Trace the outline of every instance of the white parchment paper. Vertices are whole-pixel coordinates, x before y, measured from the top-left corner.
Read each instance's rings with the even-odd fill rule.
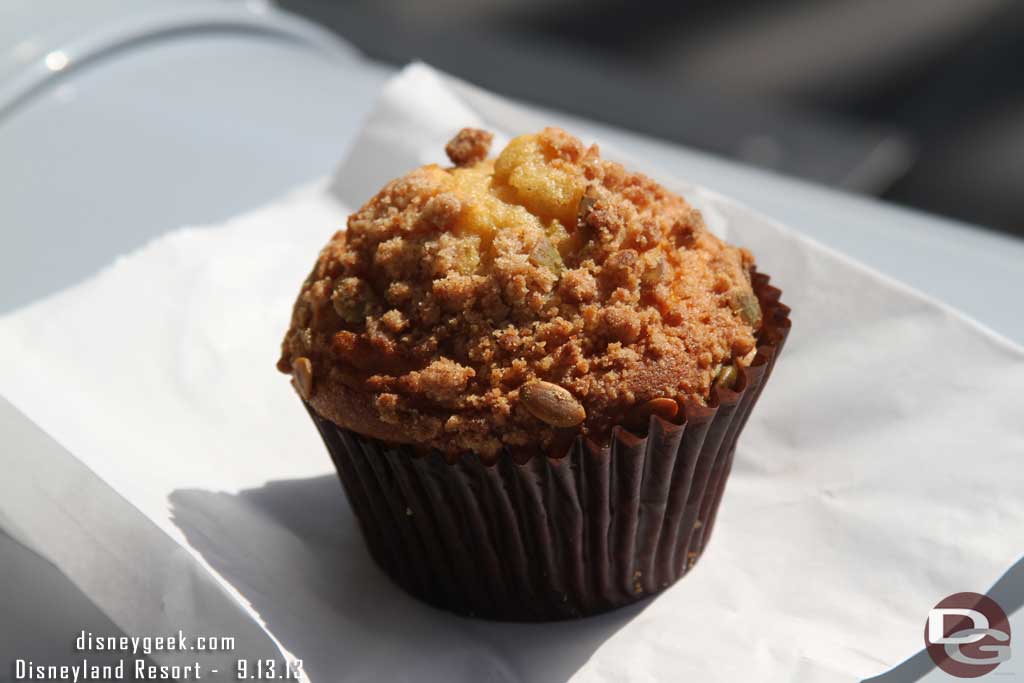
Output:
[[[320,248],[354,207],[390,179],[425,161],[444,162],[443,143],[465,124],[490,127],[505,139],[544,124],[542,117],[415,64],[393,80],[335,178],[295,192],[276,203],[218,226],[179,230],[122,259],[81,285],[0,319],[0,391],[193,555],[290,654],[302,658],[311,680],[522,681],[566,680],[853,681],[884,671],[919,650],[927,609],[953,591],[985,591],[1018,557],[1024,536],[1024,500],[1020,493],[1024,430],[1018,387],[1024,386],[1024,350],[936,303],[718,195],[649,168],[614,149],[603,152],[648,172],[701,207],[716,230],[752,251],[793,310],[794,329],[769,385],[745,429],[709,550],[694,572],[664,594],[641,605],[580,622],[536,625],[486,623],[461,619],[418,604],[381,576],[367,556],[321,443],[286,379],[273,369],[294,296]]]

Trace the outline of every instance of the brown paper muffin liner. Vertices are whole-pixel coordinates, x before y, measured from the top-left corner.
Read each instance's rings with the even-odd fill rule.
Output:
[[[714,389],[710,407],[684,405],[678,424],[651,416],[646,434],[638,435],[617,425],[608,444],[598,445],[579,436],[563,458],[539,454],[523,462],[504,452],[489,466],[470,453],[450,463],[439,453],[422,454],[405,445],[388,443],[354,433],[320,417],[307,405],[333,460],[372,557],[389,576],[412,595],[438,607],[468,616],[502,620],[539,621],[581,617],[623,606],[667,588],[692,568],[707,546],[732,464],[736,441],[773,368],[790,327],[789,308],[779,302],[780,290],[770,285],[766,275],[754,273],[754,288],[762,306],[764,323],[758,337],[758,351],[752,365],[741,372],[736,391]]]

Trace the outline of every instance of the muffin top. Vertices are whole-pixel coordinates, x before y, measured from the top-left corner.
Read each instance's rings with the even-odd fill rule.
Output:
[[[736,367],[750,364],[762,313],[751,287],[752,256],[747,251],[725,244],[707,230],[697,210],[647,177],[600,158],[599,151],[558,128],[514,138],[494,160],[487,157],[492,135],[472,128],[461,131],[445,148],[454,167],[423,166],[390,183],[348,219],[346,231],[336,233],[320,254],[296,301],[277,368],[292,375],[295,388],[319,415],[353,431],[388,441],[415,444],[453,455],[468,451],[491,457],[501,450],[558,454],[579,433],[599,441],[607,437],[610,427],[639,412],[673,417],[681,403],[707,404],[713,384],[734,381]]]

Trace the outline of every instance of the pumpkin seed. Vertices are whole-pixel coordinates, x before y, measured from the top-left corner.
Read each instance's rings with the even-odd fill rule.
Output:
[[[302,398],[308,401],[313,392],[313,370],[311,361],[305,357],[299,357],[294,360],[292,368],[296,386]]]
[[[717,387],[727,389],[732,389],[735,385],[739,377],[737,369],[734,365],[725,365],[720,370],[715,381]]]
[[[519,389],[519,396],[524,406],[533,416],[550,425],[557,427],[572,427],[580,424],[586,417],[586,412],[583,406],[569,391],[558,385],[543,381],[531,381]]]
[[[659,397],[647,401],[639,405],[632,410],[630,415],[631,421],[638,422],[642,422],[648,420],[651,415],[656,415],[665,420],[669,420],[676,416],[679,407],[677,402],[671,398],[665,397]]]
[[[745,322],[756,329],[760,327],[762,320],[762,312],[757,298],[751,291],[743,290],[735,290],[730,297],[730,305],[740,316]]]
[[[530,254],[530,259],[537,265],[547,269],[558,275],[564,271],[565,267],[561,255],[548,239],[542,238],[534,247]]]

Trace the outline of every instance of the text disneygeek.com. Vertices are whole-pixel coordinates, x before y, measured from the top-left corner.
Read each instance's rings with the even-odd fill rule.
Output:
[[[133,681],[162,680],[174,681],[199,680],[209,676],[239,680],[301,680],[302,660],[282,661],[271,659],[230,659],[230,667],[221,663],[215,666],[201,663],[198,657],[195,661],[172,664],[156,664],[147,657],[162,653],[195,654],[230,653],[235,649],[235,638],[230,636],[198,635],[190,636],[180,631],[174,634],[154,636],[101,636],[82,630],[73,640],[73,652],[84,654],[80,660],[68,664],[65,657],[60,664],[22,659],[13,659],[11,672],[15,681]],[[89,653],[103,654],[103,663],[89,660]]]

